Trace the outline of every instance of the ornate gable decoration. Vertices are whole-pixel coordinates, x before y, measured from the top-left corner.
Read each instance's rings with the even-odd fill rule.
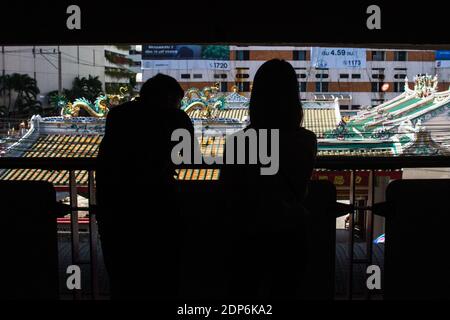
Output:
[[[227,108],[247,108],[249,103],[249,98],[246,97],[238,93],[238,91],[237,86],[233,86],[232,88],[233,92],[226,96],[225,101],[226,105],[224,106]]]
[[[437,91],[438,79],[436,75],[433,78],[431,75],[425,74],[427,75],[417,75],[414,79],[415,84],[414,86],[414,90],[417,96],[417,97],[421,98],[426,97]],[[407,79],[404,80],[407,81]]]
[[[450,156],[450,150],[447,150],[438,143],[433,140],[429,131],[427,131],[423,128],[416,133],[415,142],[411,145],[403,150],[403,155],[429,156],[432,155],[441,155]]]

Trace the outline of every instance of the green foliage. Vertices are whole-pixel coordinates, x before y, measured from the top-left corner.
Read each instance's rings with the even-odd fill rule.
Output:
[[[105,67],[105,75],[107,75],[113,78],[119,78],[117,79],[124,78],[129,78],[133,75],[135,75],[135,73],[123,68],[111,68],[107,67],[106,69]]]
[[[8,107],[4,106],[2,113],[15,114],[17,112],[22,115],[29,115],[35,113],[39,113],[42,111],[41,102],[37,101],[36,97],[40,92],[35,79],[30,77],[28,74],[22,74],[14,73],[10,75],[0,76],[0,94],[8,96]],[[14,91],[17,95],[14,105],[12,105],[12,94]]]
[[[210,59],[225,60],[229,60],[230,53],[229,46],[214,45],[211,45],[207,46],[203,46],[201,55],[203,59]]]
[[[85,98],[93,102],[98,96],[102,94],[102,82],[100,81],[98,76],[92,77],[94,76],[89,75],[88,78],[84,77],[76,77],[73,82],[71,90],[64,89],[63,93],[69,101],[73,101],[78,98]]]
[[[123,87],[127,88],[127,92],[132,93],[134,92],[133,89],[132,85],[128,83],[107,83],[106,82],[105,87],[106,94],[117,95],[121,95],[120,88]]]
[[[109,62],[120,65],[131,65],[132,61],[132,60],[120,54],[110,51],[105,51],[105,57]]]

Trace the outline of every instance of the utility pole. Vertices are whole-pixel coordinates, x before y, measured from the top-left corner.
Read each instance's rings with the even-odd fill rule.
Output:
[[[6,47],[2,46],[2,76],[4,80],[6,72],[5,69],[5,48]],[[6,95],[4,91],[3,94],[3,105],[6,105]]]
[[[32,52],[33,56],[33,68],[34,80],[36,80],[36,46],[33,46]]]
[[[62,53],[59,46],[58,46],[56,50],[55,48],[50,52],[43,52],[42,48],[40,48],[38,54],[39,54],[51,65],[56,69],[57,69],[58,75],[58,93],[62,95]],[[47,58],[46,55],[57,55],[58,62],[57,65]]]
[[[62,95],[62,68],[61,53],[60,46],[58,46],[58,94]]]

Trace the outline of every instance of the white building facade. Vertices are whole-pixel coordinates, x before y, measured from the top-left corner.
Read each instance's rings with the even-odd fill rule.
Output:
[[[73,80],[78,77],[98,76],[101,82],[105,83],[105,65],[104,46],[4,46],[0,48],[0,75],[17,73],[22,74],[27,74],[36,80],[40,93],[37,99],[41,101],[43,105],[47,104],[46,97],[48,93],[59,89],[60,73],[62,89],[71,89]],[[61,52],[60,57],[61,60],[59,64],[59,51]],[[58,70],[61,65],[61,71]]]
[[[362,107],[369,105],[378,105],[400,94],[404,89],[404,80],[407,76],[412,86],[413,78],[418,74],[430,74],[439,76],[440,90],[446,90],[450,83],[450,65],[438,64],[433,50],[413,50],[373,49],[369,48],[357,49],[342,48],[347,51],[359,50],[360,57],[363,62],[360,67],[356,66],[349,68],[334,66],[326,68],[316,68],[312,59],[312,48],[297,46],[230,46],[230,53],[227,67],[222,69],[214,68],[210,64],[198,63],[194,60],[184,61],[176,58],[175,69],[162,64],[162,68],[152,61],[142,61],[142,77],[144,81],[159,72],[169,74],[179,81],[185,89],[192,87],[199,88],[213,84],[218,83],[221,91],[231,91],[231,87],[236,84],[242,94],[249,95],[254,76],[259,67],[266,61],[275,58],[283,59],[290,62],[296,70],[297,75],[300,85],[300,96],[302,100],[332,100],[338,96],[342,112],[352,114]],[[332,48],[336,50],[341,48]]]

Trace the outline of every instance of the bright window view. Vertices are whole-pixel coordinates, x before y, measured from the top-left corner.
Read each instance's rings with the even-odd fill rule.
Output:
[[[245,127],[249,121],[248,105],[254,74],[264,61],[274,58],[284,59],[293,65],[297,73],[304,116],[303,126],[317,134],[319,156],[336,155],[381,156],[444,155],[450,153],[450,145],[448,133],[450,100],[450,59],[447,51],[393,50],[275,46],[174,45],[143,45],[34,47],[2,47],[0,112],[1,156],[24,156],[57,132],[70,147],[59,152],[63,156],[95,156],[96,147],[77,148],[77,143],[88,141],[96,145],[100,142],[105,116],[110,108],[137,95],[142,83],[158,73],[168,74],[178,80],[185,92],[181,107],[194,121],[201,121],[211,127],[229,127],[237,129]],[[49,156],[57,150],[40,149],[40,156]],[[67,141],[61,136],[79,133],[79,138]]]
[[[382,167],[373,167],[368,159],[394,160],[417,156],[435,157],[450,156],[450,50],[285,46],[163,44],[143,43],[132,45],[1,46],[0,56],[0,160],[16,159],[20,165],[8,164],[0,169],[0,182],[12,183],[0,193],[11,192],[19,182],[50,182],[54,188],[58,207],[56,225],[58,236],[58,283],[54,284],[61,299],[109,299],[112,292],[101,244],[107,243],[97,228],[96,179],[99,175],[94,163],[99,157],[108,115],[125,102],[139,101],[142,85],[160,73],[174,78],[183,90],[181,102],[177,104],[196,129],[200,127],[199,148],[204,158],[224,155],[226,135],[241,131],[251,125],[250,106],[255,75],[266,60],[277,59],[286,60],[295,71],[303,114],[301,126],[314,133],[317,138],[317,165],[312,167],[306,183],[310,184],[304,206],[314,214],[309,226],[315,232],[309,244],[311,249],[302,298],[334,299],[406,297],[402,286],[399,292],[377,287],[374,291],[366,286],[367,266],[374,265],[388,269],[390,264],[384,242],[422,243],[422,232],[445,225],[417,215],[414,219],[399,214],[393,226],[387,213],[392,207],[375,205],[394,199],[408,203],[413,199],[434,195],[434,190],[447,190],[440,185],[434,189],[418,182],[409,189],[404,198],[396,194],[395,182],[422,178],[449,179],[449,168],[417,168],[381,162]],[[178,166],[168,174],[181,186],[180,210],[196,214],[186,219],[190,224],[184,245],[194,251],[214,242],[219,233],[202,231],[229,199],[241,199],[244,208],[247,200],[239,188],[226,195],[218,187],[225,169],[220,166]],[[119,152],[113,155],[123,162],[150,146],[134,144],[139,138],[166,121],[157,109],[148,112],[131,114],[119,141]],[[117,175],[117,180],[124,179],[111,194],[132,206],[137,202],[149,205],[145,188],[155,180],[130,165],[129,174]],[[193,254],[182,261],[186,266],[186,297],[201,295],[217,284],[201,277],[214,272],[222,262],[214,260],[200,264]],[[89,277],[82,278],[82,289],[73,290],[66,286],[66,267],[79,264]],[[130,218],[128,206],[116,219],[124,230],[131,226],[130,221],[144,229],[143,216]],[[404,233],[388,233],[414,221],[420,221],[420,227]],[[290,185],[279,183],[284,187],[276,190],[284,200],[293,192]],[[413,206],[407,210],[440,213],[442,208]],[[288,159],[303,159],[300,151],[293,147],[286,154]],[[274,97],[284,98],[284,88],[267,88]],[[300,175],[293,165],[286,176],[294,182]],[[274,104],[269,117],[277,118],[282,106]],[[81,160],[60,165],[55,161]],[[132,201],[122,194],[133,193]],[[307,243],[305,239],[295,238],[298,243]],[[393,249],[390,257],[400,257]],[[272,199],[272,193],[267,192],[265,198]],[[151,106],[152,97],[145,97]],[[437,206],[438,200],[427,203]],[[412,251],[402,251],[406,257]]]

